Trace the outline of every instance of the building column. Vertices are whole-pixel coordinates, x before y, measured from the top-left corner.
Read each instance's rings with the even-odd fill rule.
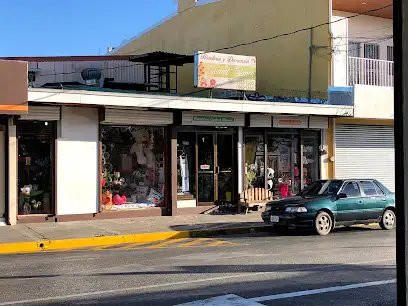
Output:
[[[17,131],[15,123],[13,118],[10,118],[8,122],[8,183],[8,221],[9,225],[14,225],[17,223],[18,199],[18,166],[17,162],[18,148]]]
[[[335,119],[329,119],[329,126],[327,130],[326,136],[327,144],[327,174],[329,179],[331,179],[335,178]]]
[[[323,129],[321,132],[321,145],[319,149],[320,153],[320,179],[328,179],[329,177],[328,169],[329,163],[328,147],[327,140],[327,129]]]
[[[171,163],[170,164],[171,181],[170,188],[171,186],[170,209],[170,215],[173,216],[177,215],[177,183],[178,179],[177,170],[177,131],[175,126],[171,127],[170,151],[170,159]]]
[[[6,156],[7,156],[5,152],[6,147],[5,144],[6,134],[6,130],[5,126],[1,126],[0,131],[0,226],[6,224],[6,175]]]
[[[238,127],[238,131],[237,156],[238,167],[237,171],[238,175],[238,194],[239,194],[244,191],[244,175],[245,177],[244,168],[244,142],[243,127]]]

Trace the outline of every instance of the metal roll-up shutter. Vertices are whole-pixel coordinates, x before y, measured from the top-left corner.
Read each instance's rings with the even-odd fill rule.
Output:
[[[20,120],[28,120],[47,121],[56,121],[60,120],[60,107],[58,106],[29,106],[28,109],[28,113],[20,116]]]
[[[105,117],[102,123],[105,124],[131,125],[168,125],[173,123],[173,112],[142,111],[125,109],[120,109],[106,108],[105,111]]]
[[[377,179],[392,191],[396,190],[395,189],[394,131],[392,126],[345,125],[336,125],[335,130],[335,172],[336,178],[344,179],[349,178],[368,178]]]

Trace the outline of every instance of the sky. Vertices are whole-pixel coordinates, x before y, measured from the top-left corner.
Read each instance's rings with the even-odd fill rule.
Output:
[[[101,55],[106,54],[108,46],[119,46],[124,40],[134,37],[147,28],[156,24],[177,10],[176,0],[71,0],[67,1],[61,0],[1,0],[0,19],[0,56],[57,56],[80,55]]]

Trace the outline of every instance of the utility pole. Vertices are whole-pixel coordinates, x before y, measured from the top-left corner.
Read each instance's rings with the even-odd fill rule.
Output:
[[[396,198],[396,213],[397,217],[396,236],[397,272],[397,306],[408,305],[408,262],[407,258],[408,254],[408,23],[405,22],[405,17],[408,21],[408,0],[394,0],[393,5],[394,17],[393,15],[394,41],[394,113],[395,135]],[[407,55],[407,60],[404,59]]]

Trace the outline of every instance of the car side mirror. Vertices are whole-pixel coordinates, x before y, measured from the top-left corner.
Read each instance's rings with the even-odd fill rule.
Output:
[[[344,193],[340,193],[337,195],[337,199],[342,199],[347,198],[347,195]]]

